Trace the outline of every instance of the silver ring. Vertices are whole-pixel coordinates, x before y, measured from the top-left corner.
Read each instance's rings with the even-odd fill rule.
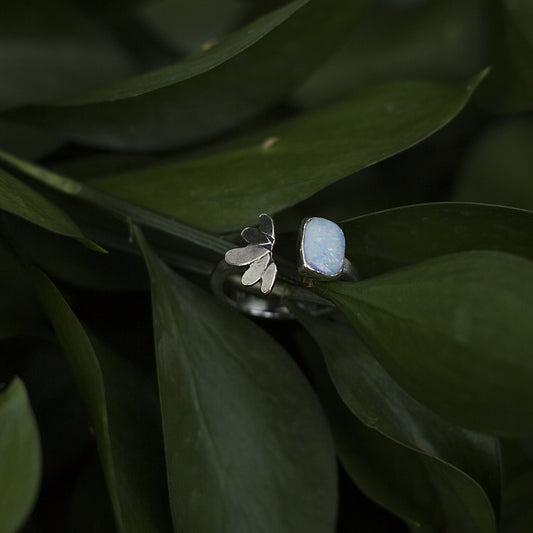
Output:
[[[249,244],[228,251],[211,275],[211,288],[217,296],[244,313],[257,317],[283,319],[290,319],[294,318],[284,301],[288,296],[287,284],[276,282],[278,271],[273,255],[275,239],[274,222],[268,214],[260,214],[258,228],[248,226],[242,230],[241,236]],[[357,272],[348,259],[344,257],[345,245],[344,233],[338,225],[326,219],[315,217],[303,219],[298,236],[298,271],[303,277],[303,287],[311,287],[314,280],[330,281],[337,280],[354,281],[358,279]],[[335,307],[317,296],[294,302],[315,316],[328,313]],[[247,267],[246,271],[242,273],[242,267]]]

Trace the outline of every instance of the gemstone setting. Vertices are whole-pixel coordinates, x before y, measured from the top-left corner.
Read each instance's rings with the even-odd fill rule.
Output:
[[[331,279],[339,277],[342,273],[345,253],[345,239],[343,231],[338,225],[331,221],[320,217],[313,217],[304,220],[300,230],[299,249],[300,258],[299,271],[303,274],[307,276],[319,279]]]

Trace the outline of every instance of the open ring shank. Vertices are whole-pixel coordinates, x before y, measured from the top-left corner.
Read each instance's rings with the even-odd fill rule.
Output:
[[[247,287],[241,284],[242,271],[222,260],[212,273],[210,282],[212,290],[216,296],[238,310],[246,314],[257,317],[273,319],[294,319],[293,315],[283,302],[284,294],[277,290],[276,284],[270,294],[262,294],[256,285]],[[296,301],[305,311],[315,316],[326,314],[334,310],[332,305],[325,304],[308,301]],[[338,280],[354,281],[358,279],[357,273],[349,261],[345,259],[342,275]]]

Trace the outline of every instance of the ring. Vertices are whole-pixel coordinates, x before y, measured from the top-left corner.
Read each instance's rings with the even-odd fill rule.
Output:
[[[225,258],[216,267],[211,277],[211,288],[217,296],[244,313],[258,317],[284,319],[295,318],[283,301],[288,296],[285,284],[275,285],[278,270],[273,254],[275,240],[274,221],[268,214],[260,214],[258,227],[247,227],[242,230],[241,237],[247,242],[246,246],[232,249],[225,253]],[[298,235],[298,271],[303,277],[303,287],[312,287],[313,280],[330,281],[337,280],[354,281],[358,279],[357,272],[345,255],[345,238],[342,229],[332,221],[318,217],[310,217],[302,221]],[[331,312],[335,306],[317,296],[312,297],[296,303],[315,316]],[[247,267],[246,271],[242,273],[242,267]]]

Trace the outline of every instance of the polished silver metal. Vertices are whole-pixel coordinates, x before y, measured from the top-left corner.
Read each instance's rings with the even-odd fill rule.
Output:
[[[235,266],[250,266],[242,276],[241,283],[246,286],[252,286],[261,280],[261,293],[268,294],[271,292],[274,285],[277,273],[277,267],[273,259],[273,248],[275,241],[274,221],[268,214],[261,214],[259,217],[259,228],[247,227],[242,230],[241,235],[244,240],[249,243],[247,246],[230,250],[225,255],[225,261],[228,265]]]
[[[331,313],[335,309],[333,305],[326,300],[304,289],[296,288],[296,292],[301,292],[295,297],[290,293],[285,283],[277,283],[269,294],[261,293],[257,286],[243,286],[240,277],[240,273],[235,272],[235,267],[227,264],[225,260],[221,260],[213,272],[210,280],[212,291],[217,297],[236,309],[251,316],[270,319],[287,320],[293,320],[295,317],[284,302],[291,296],[291,302],[313,316],[318,316]]]
[[[241,235],[248,244],[246,246],[229,250],[222,261],[216,267],[211,276],[211,286],[214,293],[235,308],[245,313],[256,317],[282,319],[294,319],[293,315],[283,301],[289,296],[286,283],[274,285],[278,270],[273,258],[273,248],[275,240],[274,222],[268,214],[260,214],[258,228],[248,227],[242,230]],[[329,276],[317,271],[306,263],[303,251],[303,234],[307,223],[311,218],[302,220],[298,240],[299,263],[298,271],[305,276],[303,286],[312,286],[312,279],[356,281],[358,277],[357,272],[348,259],[344,258],[342,271],[334,276]],[[295,299],[291,296],[291,301],[310,314],[317,316],[332,312],[335,308],[332,304],[311,292],[300,288],[301,294]],[[242,275],[235,267],[249,266]],[[261,281],[260,289],[257,283]]]

